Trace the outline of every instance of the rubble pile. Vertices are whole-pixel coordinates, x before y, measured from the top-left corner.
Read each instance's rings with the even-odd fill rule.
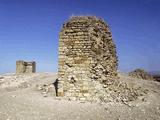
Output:
[[[100,98],[99,101],[102,102],[121,102],[127,104],[127,102],[130,102],[135,100],[139,97],[141,96],[145,96],[148,92],[148,90],[146,89],[144,89],[138,86],[136,86],[133,84],[129,84],[124,82],[118,81],[111,81],[109,82],[108,83],[108,84],[103,85],[104,90],[105,91],[100,93],[98,97]]]
[[[36,86],[37,90],[38,90],[42,93],[44,97],[51,96],[56,96],[56,94],[55,87],[53,83],[49,83],[51,84],[41,84],[43,85],[37,84]]]
[[[136,78],[147,80],[154,80],[153,76],[144,70],[142,69],[137,69],[129,73],[129,76]]]

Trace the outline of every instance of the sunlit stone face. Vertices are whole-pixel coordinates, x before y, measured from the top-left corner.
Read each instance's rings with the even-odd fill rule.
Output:
[[[112,40],[112,37],[109,28],[105,23],[104,21],[98,18],[94,17],[85,17],[81,16],[79,17],[72,17],[69,21],[64,24],[62,29],[60,33],[59,46],[59,64],[58,75],[59,79],[58,90],[58,95],[61,96],[71,97],[75,97],[75,99],[90,99],[91,96],[95,96],[95,92],[98,90],[102,90],[103,83],[108,79],[112,77],[116,77],[117,75],[117,59],[115,46]]]

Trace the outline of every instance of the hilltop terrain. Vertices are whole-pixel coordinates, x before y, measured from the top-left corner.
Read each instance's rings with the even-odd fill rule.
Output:
[[[98,102],[72,101],[66,100],[55,97],[55,92],[53,87],[48,87],[50,88],[44,91],[45,86],[52,86],[52,84],[57,78],[57,73],[37,73],[35,74],[26,74],[22,75],[10,74],[6,74],[0,75],[0,120],[160,120],[160,83],[155,81],[148,81],[140,79],[133,78],[127,75],[128,74],[119,73],[120,81],[124,82],[128,84],[133,84],[136,86],[144,89],[146,93],[141,96],[139,96],[136,100],[124,103],[120,102],[108,102],[106,103],[102,102]]]

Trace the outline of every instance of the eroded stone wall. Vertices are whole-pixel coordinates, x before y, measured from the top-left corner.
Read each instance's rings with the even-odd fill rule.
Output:
[[[28,62],[24,61],[20,60],[22,61],[17,61],[16,64],[16,73],[35,73],[36,71],[36,62],[32,61],[34,62]]]
[[[58,84],[58,95],[68,97],[72,99],[88,100],[93,99],[97,99],[99,94],[103,94],[105,85],[108,80],[117,77],[117,68],[118,64],[115,45],[113,42],[111,33],[107,24],[103,20],[96,17],[84,16],[76,16],[78,17],[73,17],[63,25],[63,27],[60,33],[59,44],[59,64],[58,75],[59,79]]]

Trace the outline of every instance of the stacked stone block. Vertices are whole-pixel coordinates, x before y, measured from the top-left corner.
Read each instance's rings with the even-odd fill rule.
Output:
[[[20,60],[21,61],[17,61],[16,64],[16,73],[35,73],[36,71],[36,62],[32,61],[34,62],[28,62]]]
[[[72,17],[69,21],[64,24],[62,29],[60,33],[59,44],[59,64],[58,75],[59,79],[58,84],[58,95],[67,97],[73,99],[88,100],[93,99],[97,99],[99,94],[103,93],[105,91],[104,87],[109,79],[113,79],[117,77],[117,72],[118,60],[117,60],[115,44],[113,42],[111,33],[107,24],[103,20],[93,16],[78,16],[76,17]]]

